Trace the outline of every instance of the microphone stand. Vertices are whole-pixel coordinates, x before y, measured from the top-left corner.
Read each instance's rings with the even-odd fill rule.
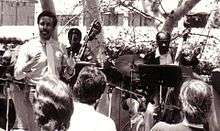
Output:
[[[121,88],[111,83],[107,83],[107,86],[111,86],[111,87],[121,91],[124,92],[125,92],[138,97],[145,97],[143,95],[136,93],[135,92],[124,89]]]
[[[5,115],[6,119],[6,126],[5,124],[6,128],[5,126],[6,131],[9,131],[9,110],[10,106],[9,108],[10,104],[10,98],[11,100],[10,95],[10,87],[9,80],[10,82],[12,78],[11,78],[10,74],[6,73],[6,75],[7,79],[4,79],[0,78],[0,80],[5,82],[4,87],[6,99],[6,117]]]
[[[24,85],[34,86],[36,85],[24,83],[13,79],[11,75],[8,73],[6,73],[6,78],[0,78],[0,82],[1,81],[5,82],[4,89],[6,89],[5,93],[6,95],[6,131],[9,131],[9,116],[10,102],[11,97],[10,94],[10,85],[9,83],[21,84]]]
[[[10,98],[10,86],[8,81],[7,80],[4,86],[4,89],[6,89],[6,131],[9,131],[9,108],[10,102],[9,104]]]
[[[107,83],[108,88],[109,86],[108,92],[109,102],[109,106],[108,117],[112,116],[111,115],[111,111],[112,99],[112,90],[115,89],[116,89],[123,92],[129,93],[130,95],[134,95],[135,97],[139,97],[143,98],[144,96],[140,94],[136,93],[132,91],[121,88],[120,87],[115,85],[111,83]],[[130,125],[130,129],[132,129],[132,125],[133,121],[131,117],[130,119],[130,123],[131,123]]]
[[[111,117],[111,113],[112,101],[112,96],[113,86],[108,86],[109,88],[107,94],[108,94],[109,102],[108,115],[108,117]]]
[[[133,79],[133,71],[135,71],[134,68],[134,59],[131,66],[130,77],[131,75],[130,82],[130,91],[132,91],[133,87],[132,89],[133,83],[132,85]],[[132,130],[133,126],[132,118],[131,114],[129,115],[130,119],[130,130]],[[130,92],[130,99],[132,96],[132,95]],[[130,100],[131,103],[131,99]]]

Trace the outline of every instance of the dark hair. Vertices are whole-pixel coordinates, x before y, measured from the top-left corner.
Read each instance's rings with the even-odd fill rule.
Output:
[[[37,19],[37,21],[38,25],[41,18],[42,17],[47,16],[52,18],[53,20],[53,25],[55,28],[57,24],[57,20],[58,21],[56,16],[55,13],[52,12],[47,10],[44,10],[44,11],[40,13]]]
[[[180,91],[180,98],[182,102],[183,110],[186,118],[188,122],[196,124],[204,124],[207,122],[207,118],[209,113],[211,109],[212,99],[212,92],[210,86],[204,82],[199,80],[196,80],[192,79],[194,80],[189,80],[183,83],[183,84]]]
[[[171,39],[171,34],[169,32],[161,31],[157,33],[156,36],[156,41],[159,45],[160,43],[161,42],[165,42],[170,43]]]
[[[82,35],[81,31],[77,28],[71,28],[68,32],[68,38],[70,42],[72,38],[72,34],[74,33],[78,35],[80,41],[82,37]]]
[[[85,66],[80,72],[77,78],[77,80],[73,88],[73,91],[76,98],[77,100],[78,98],[79,102],[85,103],[91,105],[97,102],[95,101],[100,98],[105,89],[106,85],[106,77],[103,72],[97,69],[97,67],[89,66]]]
[[[67,129],[69,126],[70,119],[73,112],[73,108],[72,91],[68,86],[57,78],[49,77],[44,77],[43,79],[38,82],[36,89],[36,96],[34,102],[34,107],[36,106],[40,106],[39,110],[35,109],[36,115],[39,114],[36,112],[41,112],[37,120],[38,124],[43,128],[49,125],[52,130],[56,130],[55,129],[59,130],[63,129]]]

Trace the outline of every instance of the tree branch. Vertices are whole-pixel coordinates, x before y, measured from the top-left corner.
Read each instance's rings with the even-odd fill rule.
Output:
[[[146,18],[154,19],[160,22],[161,25],[162,21],[159,19],[144,12],[140,10],[133,6],[128,5],[125,3],[120,1],[120,5],[121,5],[129,9],[130,10],[135,12],[141,15]]]
[[[177,9],[170,13],[166,20],[162,29],[163,30],[168,32],[172,32],[173,29],[175,24],[185,15],[199,2],[201,1],[199,0],[186,0],[188,1],[184,1],[186,2],[177,8]]]

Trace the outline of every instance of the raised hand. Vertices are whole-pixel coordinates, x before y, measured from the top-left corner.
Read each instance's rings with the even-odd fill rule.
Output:
[[[67,62],[68,66],[73,67],[71,68],[75,68],[76,62],[77,60],[75,56],[74,57],[71,51],[70,53],[70,57],[67,58]]]
[[[70,57],[67,58],[67,65],[64,70],[63,75],[63,76],[66,80],[70,80],[75,74],[75,70],[76,60],[75,55],[74,57],[71,51],[70,53]]]

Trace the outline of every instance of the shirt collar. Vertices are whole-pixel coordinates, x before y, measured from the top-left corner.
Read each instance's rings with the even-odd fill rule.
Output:
[[[160,57],[161,56],[162,56],[159,51],[159,48],[156,48],[155,57],[156,58]],[[166,55],[170,53],[170,48],[169,51],[165,54],[163,55]]]
[[[182,124],[188,127],[190,127],[202,129],[204,128],[203,124],[195,124],[189,123],[186,119],[185,117],[182,123],[184,123]]]
[[[92,105],[90,105],[76,101],[74,101],[74,105],[79,106],[82,108],[87,110],[88,111],[95,111],[94,106]]]
[[[43,46],[47,46],[45,45],[47,41],[47,43],[52,43],[53,40],[54,42],[53,38],[51,38],[48,40],[44,40],[40,38],[40,41]]]
[[[58,49],[59,48],[60,49],[61,48],[61,52],[64,52],[61,47],[60,48],[59,42],[55,40],[52,38],[48,39],[50,40],[43,40],[41,39],[39,40],[40,42],[43,46],[44,47],[46,47],[46,44],[50,44],[52,47],[56,49],[57,48]]]

